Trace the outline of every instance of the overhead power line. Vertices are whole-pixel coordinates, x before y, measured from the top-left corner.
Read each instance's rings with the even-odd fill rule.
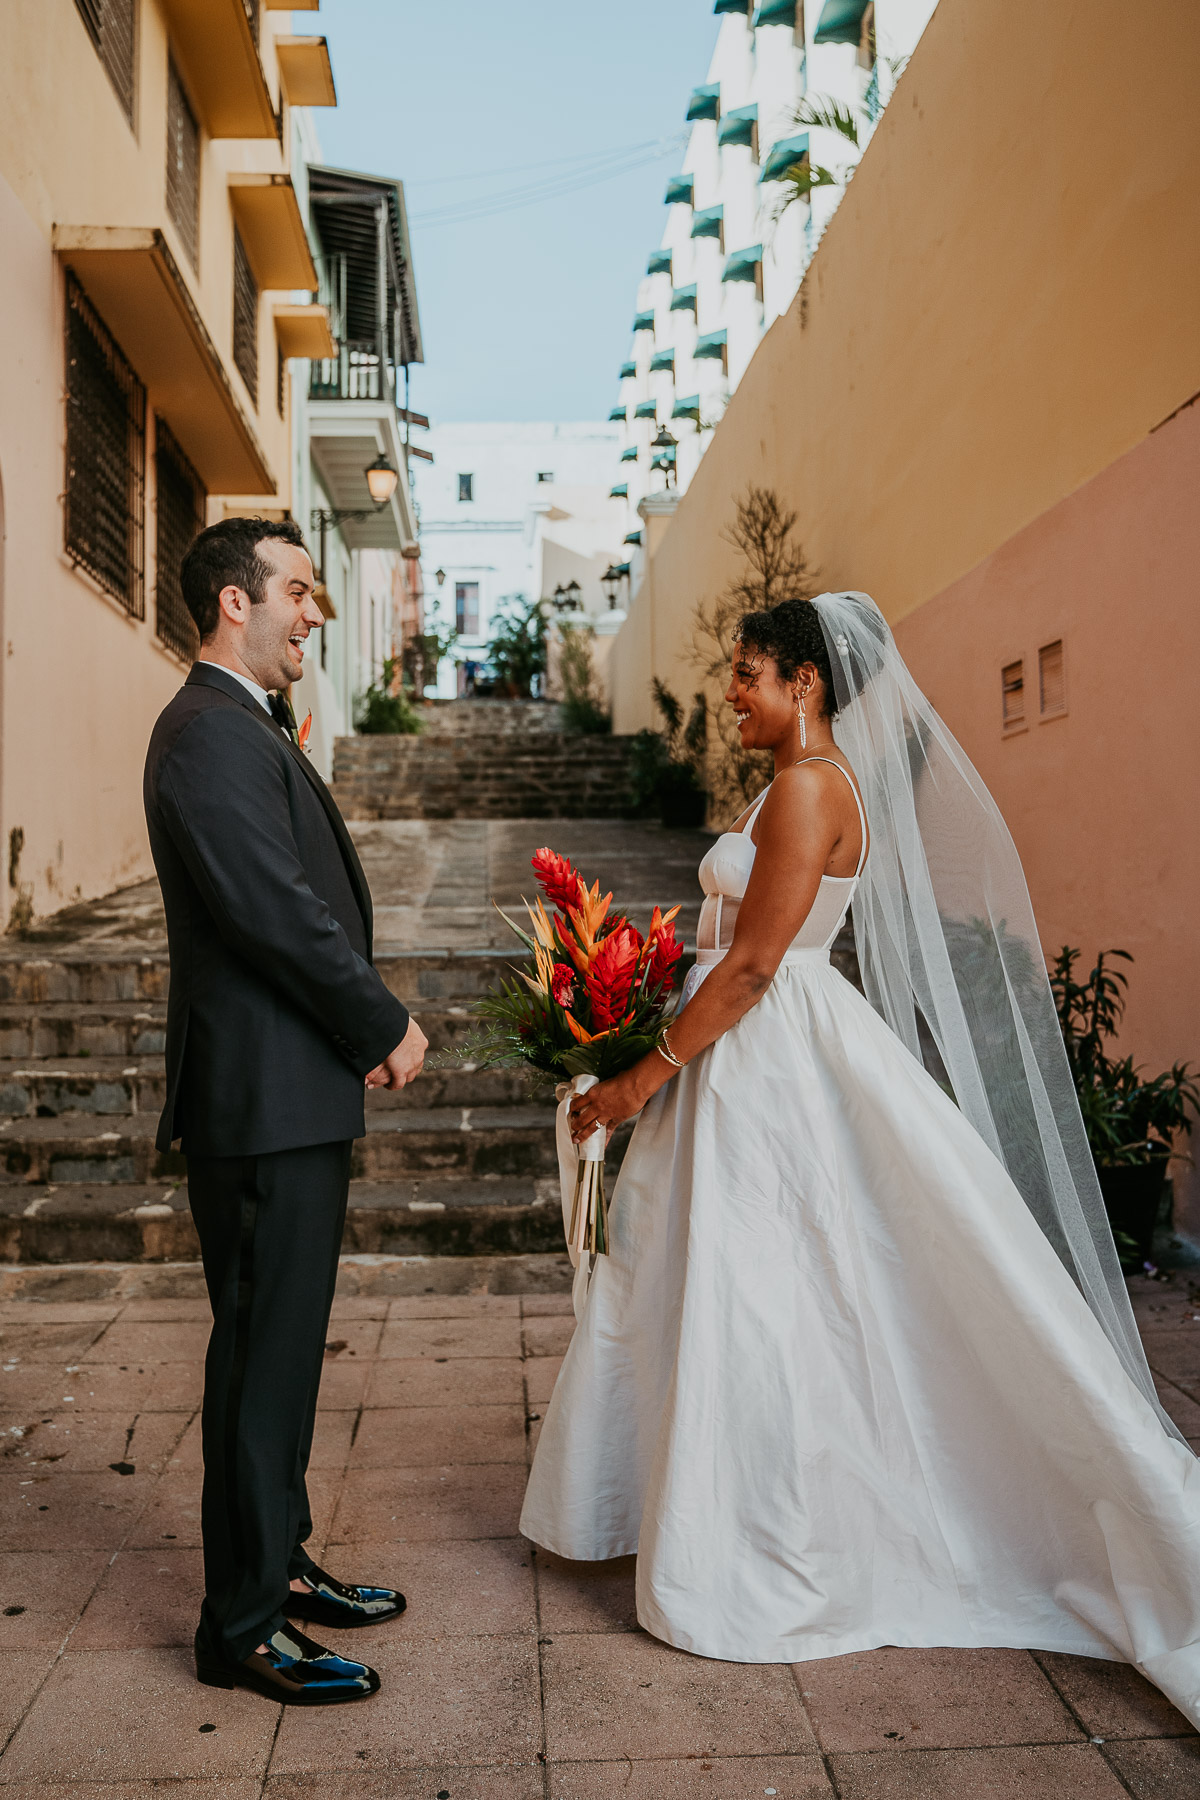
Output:
[[[412,225],[430,228],[467,223],[569,195],[582,189],[625,174],[676,153],[684,142],[682,133],[669,138],[653,141],[646,144],[597,154],[583,167],[568,169],[557,166],[544,180],[489,194],[473,194],[471,198],[434,211],[412,215]]]
[[[429,186],[468,182],[476,183],[485,179],[493,179],[545,169],[548,165],[546,157],[530,163],[482,169],[477,165],[458,174],[422,177],[405,180],[406,191]],[[683,141],[684,133],[665,140],[645,140],[622,146],[614,146],[604,150],[591,150],[554,158],[554,166],[563,169],[582,163],[590,163],[615,155],[629,154],[654,148],[661,143],[668,142],[673,145]]]

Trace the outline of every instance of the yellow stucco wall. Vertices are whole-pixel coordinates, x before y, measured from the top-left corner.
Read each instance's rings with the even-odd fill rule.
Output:
[[[152,387],[148,393],[145,531],[145,619],[135,621],[63,554],[64,416],[63,273],[51,242],[54,227],[135,226],[161,230],[279,486],[274,504],[289,504],[289,426],[277,411],[275,345],[266,297],[260,313],[258,406],[251,401],[232,363],[232,222],[227,189],[229,173],[282,171],[284,155],[277,139],[201,141],[199,264],[195,271],[167,214],[165,193],[168,32],[158,0],[139,4],[134,117],[131,130],[72,0],[3,0],[0,73],[0,298],[7,346],[0,360],[0,759],[0,928],[29,909],[43,915],[80,896],[100,894],[151,873],[141,805],[141,768],[153,720],[186,675],[186,666],[155,638],[153,416],[162,402]],[[272,33],[288,29],[286,15],[263,12],[261,51],[268,84],[278,99]],[[23,847],[9,879],[14,831]]]
[[[695,602],[719,591],[738,563],[722,536],[737,497],[751,481],[774,488],[800,515],[798,532],[823,586],[866,588],[894,621],[937,594],[1016,532],[1129,450],[1200,388],[1200,129],[1196,128],[1195,71],[1200,64],[1200,10],[1189,0],[1089,0],[941,0],[790,309],[765,336],[658,551],[611,658],[615,729],[624,733],[652,723],[647,684],[652,670],[686,693],[692,678],[685,652]]]

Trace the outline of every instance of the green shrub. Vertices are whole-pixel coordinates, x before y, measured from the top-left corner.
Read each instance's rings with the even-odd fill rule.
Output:
[[[390,657],[384,661],[380,686],[372,685],[360,696],[355,709],[355,729],[361,734],[416,735],[422,730],[420,718],[405,689],[400,685],[395,692],[390,691],[397,678],[398,661]]]
[[[560,714],[565,731],[581,735],[596,735],[611,733],[611,717],[605,710],[597,693],[592,648],[592,631],[590,627],[564,626],[560,627],[561,646],[559,668],[564,694],[560,707]]]

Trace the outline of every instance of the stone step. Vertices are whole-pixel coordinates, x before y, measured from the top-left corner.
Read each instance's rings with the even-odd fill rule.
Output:
[[[563,1223],[557,1176],[438,1180],[352,1181],[342,1250],[344,1255],[463,1256],[563,1252]],[[197,1260],[200,1248],[188,1207],[186,1185],[168,1187],[152,1184],[99,1184],[35,1188],[0,1186],[0,1262],[10,1265],[116,1262],[175,1263]],[[616,1166],[609,1166],[608,1191],[615,1185]]]
[[[550,1174],[555,1168],[554,1105],[524,1104],[504,1106],[374,1110],[368,1115],[366,1136],[355,1143],[352,1168],[356,1178],[386,1180],[419,1175],[426,1179],[501,1177]],[[0,1185],[145,1184],[180,1182],[186,1174],[186,1160],[177,1152],[156,1150],[157,1115],[150,1113],[105,1118],[86,1113],[68,1113],[55,1117],[15,1118],[0,1125]]]
[[[418,819],[619,818],[630,814],[628,770],[632,738],[584,737],[540,731],[489,737],[484,734],[340,739],[335,748],[333,790],[346,817],[359,820]]]
[[[482,736],[490,738],[539,732],[560,733],[561,716],[558,704],[542,700],[505,700],[486,698],[458,700],[435,700],[422,703],[419,709],[422,736]]]
[[[75,950],[54,954],[27,954],[7,945],[0,953],[0,1009],[53,1005],[89,1006],[136,1005],[153,1008],[167,999],[169,970],[166,949],[138,957]],[[383,947],[376,956],[376,964],[392,992],[412,1006],[435,998],[468,999],[479,995],[507,972],[513,952],[491,949],[391,951]]]
[[[65,1113],[117,1116],[149,1113],[157,1117],[165,1098],[165,1062],[161,1056],[140,1058],[130,1066],[120,1058],[64,1058],[45,1061],[0,1060],[0,1119],[55,1117]],[[533,1081],[523,1068],[475,1070],[468,1064],[455,1068],[426,1070],[418,1082],[397,1091],[371,1090],[366,1095],[367,1111],[420,1110],[442,1107],[502,1106],[527,1103],[533,1095]]]
[[[7,1060],[86,1057],[131,1058],[142,1055],[161,1055],[165,1047],[166,1003],[112,1000],[101,1003],[46,1001],[0,1004],[0,1055]]]
[[[72,1003],[48,1002],[0,1005],[0,1059],[10,1062],[91,1058],[124,1059],[128,1063],[141,1056],[161,1056],[165,1049],[166,1005],[161,1003],[107,1002],[90,1006]],[[420,1003],[419,1020],[433,1050],[459,1049],[479,1027],[467,1005]]]

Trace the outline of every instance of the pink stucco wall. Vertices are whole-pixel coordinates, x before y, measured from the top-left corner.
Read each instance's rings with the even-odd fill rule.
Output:
[[[1116,945],[1134,954],[1124,1045],[1157,1069],[1200,1053],[1200,401],[1186,409],[898,624],[896,637],[916,676],[976,763],[1008,821],[1023,859],[1046,952],[1069,942],[1083,950],[1089,968],[1094,951]],[[1058,718],[1038,719],[1038,648],[1061,637],[1065,645],[1067,712]],[[1006,739],[1001,725],[1001,668],[1024,657],[1028,729]],[[1200,1185],[1193,1172],[1180,1170],[1190,1223],[1200,1227]]]

